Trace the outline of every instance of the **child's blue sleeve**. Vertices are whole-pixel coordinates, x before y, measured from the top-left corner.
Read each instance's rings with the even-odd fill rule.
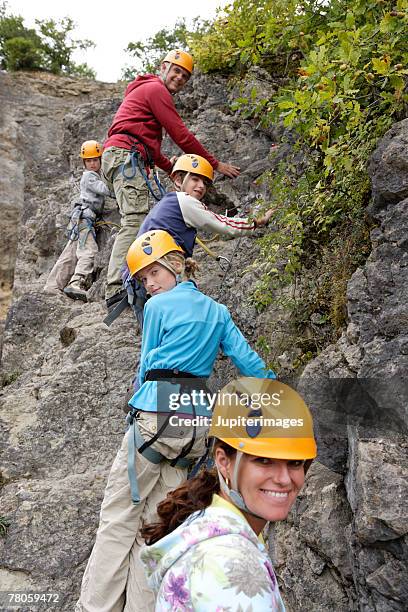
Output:
[[[153,299],[151,299],[145,304],[144,311],[144,320],[142,336],[142,342],[140,359],[139,380],[140,386],[143,384],[147,366],[146,359],[149,353],[160,345],[162,337],[162,327],[161,323],[162,319],[160,310],[155,308],[155,303]]]
[[[225,308],[225,324],[223,336],[221,340],[221,349],[226,356],[230,357],[237,369],[245,376],[251,376],[259,378],[266,378],[275,379],[276,375],[273,371],[267,368],[265,363],[261,358],[250,346],[241,332],[232,320],[230,313]]]

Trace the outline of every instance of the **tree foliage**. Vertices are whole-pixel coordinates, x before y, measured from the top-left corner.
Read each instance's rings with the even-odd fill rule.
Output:
[[[161,29],[153,36],[144,41],[129,42],[125,50],[129,54],[138,61],[138,67],[134,66],[128,66],[123,69],[122,76],[125,80],[131,80],[139,70],[146,72],[156,72],[163,58],[169,50],[179,48],[189,51],[188,37],[195,33],[198,36],[203,35],[210,26],[210,22],[196,18],[193,20],[192,25],[188,29],[185,19],[183,18],[176,21],[175,26]]]
[[[393,122],[407,116],[408,48],[407,44],[408,0],[235,0],[203,36],[191,35],[188,39],[194,56],[204,71],[222,70],[245,82],[245,73],[253,64],[266,68],[279,85],[277,95],[266,99],[255,90],[235,101],[234,109],[263,126],[283,124],[296,144],[293,159],[287,158],[278,171],[264,177],[269,183],[277,211],[274,221],[275,231],[264,238],[262,244],[264,279],[255,298],[259,307],[265,306],[272,297],[271,289],[282,283],[293,282],[300,270],[315,263],[335,243],[337,259],[345,259],[339,235],[354,236],[354,244],[346,248],[356,255],[350,265],[349,276],[360,262],[369,234],[364,229],[365,209],[370,197],[370,186],[366,164],[378,140]],[[334,299],[329,305],[329,291],[320,300],[328,315],[342,324],[333,310]],[[301,150],[305,167],[300,175],[295,160]]]
[[[3,69],[11,71],[22,70],[43,70],[62,75],[74,75],[95,78],[95,72],[86,64],[76,64],[72,59],[73,52],[79,49],[84,50],[94,46],[93,41],[74,39],[72,35],[76,25],[71,18],[66,17],[58,21],[52,19],[36,20],[37,29],[25,28],[23,16],[7,14],[7,3],[3,1],[0,5],[0,62]]]
[[[52,19],[44,20],[36,20],[42,42],[42,47],[45,58],[45,65],[46,69],[55,74],[83,74],[85,64],[77,65],[72,61],[72,53],[78,49],[83,51],[96,45],[88,39],[82,40],[72,38],[72,34],[75,28],[75,23],[71,18],[66,17],[58,21]],[[96,76],[90,69],[88,70],[94,74],[88,76]]]

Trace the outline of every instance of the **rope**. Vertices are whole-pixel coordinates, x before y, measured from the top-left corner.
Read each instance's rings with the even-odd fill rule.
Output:
[[[223,256],[218,255],[204,244],[200,238],[196,237],[196,241],[197,243],[207,254],[218,262],[221,268],[224,272],[230,268],[231,267],[231,263],[229,259]]]
[[[94,224],[96,228],[98,226],[108,225],[112,226],[118,229],[122,229],[120,225],[113,222],[107,221],[99,221]]]
[[[219,287],[219,291],[217,297],[213,298],[218,302],[221,296],[222,288],[225,280],[232,267],[233,260],[239,247],[242,237],[241,235],[236,241],[236,245],[233,251],[232,256],[230,261],[229,259],[229,264],[228,268],[224,270],[224,273],[220,282]]]
[[[138,152],[133,152],[130,156],[136,156],[136,162],[140,172],[149,190],[153,197],[156,201],[160,201],[164,196],[166,192],[158,177],[157,173],[152,170],[154,180],[159,191],[159,197],[154,192],[150,181],[145,170],[144,165],[141,161]],[[124,175],[122,169],[122,174]]]
[[[219,234],[213,234],[210,238],[206,239],[202,238],[200,238],[201,243],[206,244],[213,242],[219,238]]]
[[[137,156],[136,151],[131,151],[129,154],[131,170],[131,174],[126,174],[125,169],[125,164],[124,162],[121,166],[121,172],[123,176],[126,180],[131,180],[135,177],[137,170]]]
[[[136,175],[138,169],[147,186],[149,191],[155,200],[158,201],[167,193],[161,183],[157,174],[152,166],[151,166],[153,177],[159,192],[159,196],[154,192],[153,188],[145,169],[144,163],[140,156],[139,151],[137,149],[129,151],[130,165],[131,169],[129,174],[125,173],[126,162],[121,165],[120,167],[122,175],[126,180],[132,180]]]

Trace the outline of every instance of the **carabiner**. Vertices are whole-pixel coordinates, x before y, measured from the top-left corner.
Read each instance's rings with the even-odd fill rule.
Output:
[[[217,256],[217,262],[219,263],[220,267],[223,272],[227,272],[230,268],[232,264],[231,265],[231,261],[227,258],[223,256]]]

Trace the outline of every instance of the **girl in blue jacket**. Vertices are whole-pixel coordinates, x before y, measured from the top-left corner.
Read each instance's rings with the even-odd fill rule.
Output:
[[[145,322],[143,331],[139,377],[140,387],[130,401],[130,427],[112,467],[102,505],[100,523],[95,544],[83,580],[80,600],[76,609],[97,612],[154,610],[154,596],[148,587],[138,555],[140,543],[135,540],[143,521],[155,521],[157,504],[172,490],[185,480],[189,464],[205,452],[207,431],[206,420],[210,415],[211,398],[202,380],[211,374],[219,349],[230,358],[243,375],[262,378],[275,378],[274,372],[267,369],[263,360],[250,347],[233,321],[227,308],[200,292],[190,279],[195,263],[185,259],[183,251],[169,234],[162,230],[153,230],[137,238],[128,251],[127,263],[132,276],[136,275],[151,296],[144,309]],[[181,406],[179,410],[169,409],[174,403],[178,396]],[[197,393],[197,401],[193,400],[192,390]],[[190,397],[190,403],[181,401]]]

